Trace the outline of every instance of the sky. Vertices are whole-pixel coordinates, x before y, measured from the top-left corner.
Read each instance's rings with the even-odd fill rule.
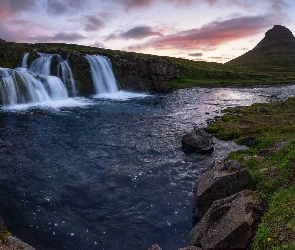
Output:
[[[0,0],[0,38],[10,42],[37,43],[41,42],[60,43],[72,43],[116,50],[120,50],[190,59],[223,63],[239,56],[251,49],[264,37],[266,31],[278,24],[288,27],[295,35],[295,0]]]

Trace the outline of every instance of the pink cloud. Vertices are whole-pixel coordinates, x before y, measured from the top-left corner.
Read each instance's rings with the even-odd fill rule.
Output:
[[[198,29],[192,29],[179,32],[169,35],[158,38],[152,39],[146,43],[141,44],[132,46],[127,49],[132,50],[144,50],[145,48],[162,49],[183,49],[187,50],[204,49],[218,46],[218,45],[222,44],[239,39],[256,35],[265,30],[273,25],[269,15],[263,15],[261,16],[248,16],[238,17],[226,20],[221,21],[217,21],[211,22],[205,25]]]

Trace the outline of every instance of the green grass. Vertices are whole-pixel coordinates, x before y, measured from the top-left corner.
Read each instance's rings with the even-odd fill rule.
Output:
[[[257,250],[264,249],[295,249],[295,141],[295,98],[291,98],[285,101],[266,104],[255,104],[249,107],[239,107],[226,109],[221,121],[208,125],[209,132],[214,133],[221,139],[234,139],[239,143],[250,137],[255,138],[251,147],[246,150],[232,152],[227,159],[233,159],[238,161],[248,169],[252,177],[250,187],[256,194],[259,200],[268,203],[269,207],[266,212],[255,236],[253,245],[253,249]],[[280,144],[285,147],[279,148]]]

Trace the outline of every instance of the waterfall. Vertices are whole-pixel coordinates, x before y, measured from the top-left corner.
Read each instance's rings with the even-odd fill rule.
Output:
[[[53,55],[44,54],[40,54],[40,57],[33,61],[29,69],[25,67],[13,69],[0,68],[0,103],[4,105],[11,105],[33,103],[38,103],[54,101],[67,99],[68,97],[67,89],[61,79],[55,76],[50,75],[50,71],[51,61]],[[23,59],[22,66],[26,66],[26,59],[29,54],[25,54]]]
[[[107,57],[96,55],[86,55],[86,57],[90,63],[91,69],[91,73],[96,92],[97,94],[110,93],[114,93],[119,91],[118,88],[115,77],[112,70],[111,63]]]
[[[67,87],[71,96],[76,96],[76,85],[75,81],[73,77],[72,71],[69,65],[68,60],[63,60],[63,58],[59,55],[57,55],[58,65],[58,75],[62,80],[63,82]]]
[[[53,55],[49,54],[39,53],[40,57],[34,60],[29,68],[29,70],[37,74],[42,75],[50,75],[50,70],[51,62]]]
[[[27,62],[29,54],[30,53],[25,53],[23,57],[23,58],[21,66],[23,68],[27,68],[28,66]]]

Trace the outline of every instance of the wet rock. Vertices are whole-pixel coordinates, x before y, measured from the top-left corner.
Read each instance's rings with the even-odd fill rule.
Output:
[[[154,245],[153,245],[147,250],[163,250],[156,244]]]
[[[77,91],[80,95],[85,95],[94,94],[95,92],[91,74],[91,70],[89,61],[86,58],[84,54],[77,52],[70,52],[68,56],[68,60],[76,83]]]
[[[245,189],[250,181],[251,177],[247,169],[243,168],[238,162],[234,161],[229,161],[224,164],[220,161],[216,161],[212,166],[211,170],[203,174],[199,179],[196,185],[194,192],[194,220],[196,224],[204,215],[210,207],[215,200],[219,200],[239,192]]]
[[[203,250],[201,248],[194,246],[188,246],[188,247],[177,249],[180,250]]]
[[[252,236],[253,232],[253,228],[252,228],[257,217],[256,212],[258,209],[254,202],[254,193],[248,189],[241,192],[220,200],[214,201],[212,205],[197,225],[193,229],[191,232],[191,244],[197,246],[202,247],[203,250],[212,249],[247,249],[249,242],[249,240]]]
[[[18,238],[11,236],[10,236],[6,238],[6,239],[3,243],[4,246],[11,250],[35,250],[34,248],[18,239]],[[1,244],[0,246],[1,248]]]
[[[181,142],[183,146],[183,148],[187,151],[201,153],[206,153],[210,152],[214,150],[214,145],[213,140],[211,135],[207,133],[204,129],[196,129],[183,136]]]

